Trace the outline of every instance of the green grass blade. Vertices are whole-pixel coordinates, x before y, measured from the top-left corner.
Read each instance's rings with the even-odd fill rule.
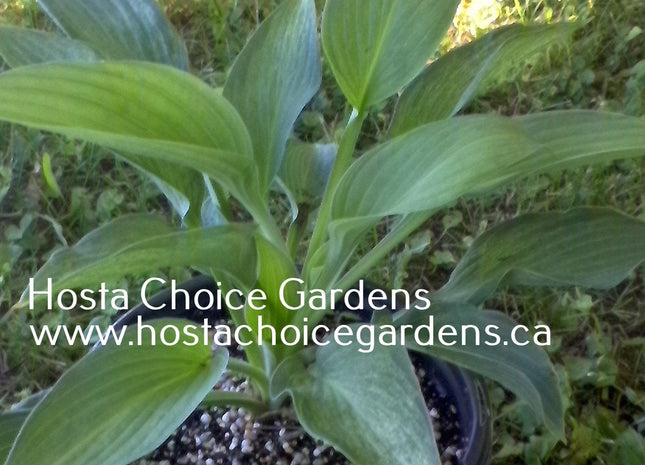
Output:
[[[613,210],[600,208],[582,208],[563,213],[555,212],[524,215],[495,227],[477,238],[454,271],[448,283],[434,296],[435,300],[466,302],[481,304],[502,284],[541,286],[560,286],[571,285],[602,289],[614,287],[627,277],[637,266],[645,261],[645,222],[635,219]]]
[[[158,5],[154,0],[39,0],[39,4],[52,19],[69,37],[85,42],[106,58],[114,60],[134,60],[149,61],[169,65],[184,70],[188,70],[188,59],[185,47]]]
[[[423,68],[434,53],[452,20],[459,0],[327,0],[323,13],[322,30],[322,41],[326,57],[341,89],[351,104],[360,111],[394,94],[410,82]]]
[[[300,355],[288,358],[277,369],[271,381],[271,395],[278,397],[287,393],[292,397],[297,416],[306,431],[314,437],[332,445],[356,465],[440,465],[441,461],[436,448],[432,424],[415,374],[406,350],[400,346],[385,346],[377,343],[372,352],[361,353],[356,339],[348,346],[342,346],[330,340],[327,346],[318,348],[315,363],[307,364]],[[392,419],[397,419],[396,427],[392,428]]]
[[[319,89],[321,78],[321,67],[318,47],[315,6],[313,0],[287,0],[280,5],[270,17],[261,24],[234,62],[224,88],[224,95],[236,108],[246,123],[253,142],[255,158],[260,174],[261,191],[266,192],[271,186],[273,179],[281,165],[286,143],[296,119],[303,108]]]
[[[173,325],[182,333],[187,323],[170,319],[150,323],[156,329],[156,344],[151,340],[150,331],[143,331],[140,345],[134,328],[128,331],[122,345],[111,344],[92,351],[66,372],[28,417],[13,446],[5,465],[41,464],[62,465],[84,465],[91,463],[106,465],[125,465],[156,448],[172,433],[208,393],[224,371],[228,358],[227,350],[221,349],[212,352],[210,345],[200,344],[188,346],[192,339],[182,334],[177,345],[169,346],[160,343],[160,330],[167,325]]]
[[[562,23],[549,25],[523,25],[515,24],[501,27],[466,45],[455,49],[438,59],[429,66],[405,89],[400,98],[390,131],[392,136],[396,136],[427,123],[451,117],[459,111],[488,84],[507,75],[513,67],[556,43],[565,43],[577,26],[573,24]]]

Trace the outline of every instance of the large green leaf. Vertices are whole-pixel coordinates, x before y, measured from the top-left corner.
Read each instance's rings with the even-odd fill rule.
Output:
[[[468,116],[429,124],[378,146],[366,153],[352,165],[343,178],[335,194],[332,215],[333,219],[376,217],[398,214],[404,214],[450,204],[463,194],[499,184],[519,170],[520,163],[539,151],[541,147],[513,120],[495,116]]]
[[[140,164],[141,157],[169,162],[206,173],[241,197],[253,197],[257,187],[256,172],[253,166],[251,142],[243,122],[233,107],[222,96],[195,77],[166,66],[140,62],[114,63],[72,63],[39,65],[19,68],[0,74],[0,119],[80,138],[118,150],[125,159],[130,154],[136,154],[135,164]]]
[[[441,463],[436,448],[431,421],[407,352],[402,346],[385,346],[377,343],[372,352],[366,353],[359,352],[360,347],[355,339],[349,346],[342,346],[329,339],[330,345],[317,348],[315,361],[308,364],[301,355],[288,358],[277,369],[271,381],[271,393],[275,398],[287,393],[292,397],[297,416],[303,426],[312,436],[328,443],[341,452],[355,465],[437,465]]]
[[[537,158],[524,161],[521,168],[538,172],[566,169],[631,157],[642,157],[645,153],[645,121],[641,119],[614,113],[581,110],[579,111],[559,111],[538,113],[517,118],[517,124],[535,141],[542,145],[544,149]]]
[[[4,464],[7,457],[18,434],[30,411],[28,410],[11,410],[0,414],[0,463]]]
[[[645,222],[630,217],[610,209],[594,208],[583,208],[564,213],[544,213],[524,215],[493,228],[477,239],[457,266],[447,284],[434,295],[435,300],[481,303],[490,296],[501,283],[527,285],[574,285],[603,289],[615,286],[627,277],[633,269],[645,260]]]
[[[16,465],[48,463],[54,465],[84,465],[91,463],[106,465],[125,465],[154,449],[185,419],[213,387],[226,367],[229,355],[223,348],[212,352],[209,344],[186,345],[194,341],[183,334],[176,345],[168,346],[160,343],[160,332],[165,326],[173,325],[182,333],[186,328],[186,322],[171,319],[151,322],[156,332],[156,344],[151,339],[149,330],[143,331],[139,342],[136,329],[128,330],[122,345],[111,344],[92,351],[64,374],[45,398],[31,413],[19,434],[5,465]]]
[[[58,35],[35,30],[7,26],[0,28],[0,52],[11,67],[15,67],[52,62],[68,61],[89,62],[97,61],[99,57],[91,48],[82,42],[62,37]],[[199,172],[166,161],[129,155],[128,160],[149,176],[166,196],[171,204],[182,218],[188,214],[190,206],[194,207],[190,212],[192,216],[199,216],[199,208],[204,198],[205,189],[202,180],[202,176]]]
[[[525,116],[511,119],[497,116],[472,116],[458,117],[427,124],[372,149],[353,164],[342,179],[334,197],[332,215],[330,252],[335,259],[328,261],[328,266],[335,270],[340,259],[344,259],[361,233],[387,215],[403,215],[424,212],[428,215],[433,211],[452,204],[460,197],[484,194],[508,182],[534,173],[547,172],[629,157],[645,155],[645,121],[622,115],[589,111],[560,111]]]
[[[179,231],[169,227],[163,219],[153,215],[134,215],[121,217],[91,232],[72,247],[58,250],[34,276],[31,291],[43,291],[48,289],[48,279],[51,278],[53,294],[65,288],[92,288],[103,282],[118,279],[127,274],[134,274],[154,271],[167,266],[197,266],[223,273],[246,286],[254,284],[256,255],[253,238],[254,228],[248,225],[234,225]],[[29,301],[29,287],[23,294],[19,305],[27,305]],[[43,295],[33,295],[41,299]]]
[[[434,53],[441,39],[450,25],[460,0],[326,0],[322,24],[322,41],[325,53],[340,87],[351,104],[360,111],[394,94],[411,81],[423,68]]]
[[[147,61],[165,64],[184,70],[188,70],[188,61],[185,47],[154,0],[39,0],[40,6],[69,37],[85,42],[106,58],[114,60],[125,59]]]
[[[17,67],[31,64],[61,61],[75,61],[84,62],[97,61],[99,57],[94,50],[84,43],[55,34],[41,31],[9,26],[0,26],[0,54],[10,67]]]
[[[453,116],[460,110],[481,90],[492,81],[506,77],[512,67],[554,44],[565,42],[577,25],[562,23],[549,25],[521,25],[517,24],[501,27],[464,46],[454,49],[431,64],[407,87],[400,97],[390,131],[395,136],[424,124]]]
[[[316,14],[313,0],[286,0],[276,10],[255,32],[234,63],[224,88],[224,95],[236,107],[248,127],[253,143],[256,162],[260,173],[261,192],[266,192],[279,168],[292,127],[302,109],[318,90],[321,80],[321,70],[317,39]]]
[[[514,344],[511,335],[517,323],[500,312],[492,311],[481,311],[475,307],[465,304],[447,305],[433,305],[434,320],[432,329],[419,330],[419,337],[424,341],[418,341],[412,337],[405,338],[408,348],[458,365],[498,382],[528,404],[542,422],[553,432],[560,437],[564,437],[564,411],[557,376],[544,350],[531,342],[527,345],[521,346]],[[399,325],[411,325],[415,328],[425,325],[430,326],[429,313],[416,310],[409,310],[395,322]],[[437,337],[442,327],[447,326],[457,329],[457,336],[441,342]],[[523,344],[527,341],[528,334],[522,331],[515,334],[516,339]],[[427,345],[429,331],[436,335],[432,345]],[[479,344],[476,340],[474,327],[479,335]],[[498,343],[491,334],[497,335],[500,339]],[[466,334],[466,341],[462,339]]]
[[[35,406],[48,394],[49,390],[45,390],[32,395],[18,403],[14,405],[7,411],[0,413],[0,464],[4,464],[16,438],[26,419]]]
[[[336,144],[311,144],[291,139],[287,145],[285,156],[280,171],[280,177],[293,195],[297,203],[313,205],[322,197],[330,175],[338,148]]]

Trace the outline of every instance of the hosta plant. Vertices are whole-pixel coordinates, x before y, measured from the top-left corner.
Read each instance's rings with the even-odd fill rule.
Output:
[[[596,111],[556,111],[509,118],[492,114],[462,116],[460,111],[480,89],[519,59],[571,34],[571,25],[504,26],[431,62],[456,10],[459,0],[326,0],[319,19],[314,0],[284,0],[258,28],[231,65],[223,88],[214,89],[189,72],[186,49],[153,0],[38,0],[59,30],[48,32],[6,26],[0,27],[0,53],[10,69],[0,75],[0,119],[103,145],[153,179],[177,211],[181,229],[152,216],[124,216],[96,230],[74,246],[54,253],[34,278],[32,291],[86,288],[170,266],[188,266],[215,276],[222,289],[263,290],[268,304],[264,310],[230,310],[233,323],[251,328],[244,360],[229,358],[226,349],[207,346],[136,344],[130,331],[121,345],[109,344],[92,351],[68,370],[52,388],[29,405],[20,405],[0,417],[0,464],[124,465],[157,447],[208,394],[209,402],[272,411],[290,404],[306,432],[332,445],[356,465],[436,465],[440,463],[427,410],[407,354],[407,349],[443,359],[494,380],[527,403],[546,428],[562,439],[564,432],[564,414],[557,377],[543,348],[533,346],[418,344],[409,338],[407,346],[380,344],[364,354],[359,344],[341,345],[331,338],[327,346],[260,343],[257,330],[260,316],[279,332],[288,325],[301,331],[323,320],[327,313],[308,305],[291,311],[277,293],[283,282],[297,276],[304,284],[287,292],[286,302],[298,302],[298,291],[323,290],[332,302],[332,289],[348,290],[433,215],[464,197],[481,196],[525,176],[645,155],[645,121]],[[515,323],[502,313],[482,307],[500,285],[612,287],[628,276],[645,258],[645,223],[608,208],[584,208],[566,212],[528,214],[499,225],[476,239],[444,287],[431,295],[431,310],[407,309],[375,317],[374,324],[413,328],[434,316],[436,325],[496,326],[508,334]],[[323,57],[347,103],[347,123],[338,144],[299,142],[291,132],[299,114],[320,88]],[[359,152],[355,149],[369,110],[391,98],[398,100],[387,139]],[[254,389],[239,395],[211,390],[226,369],[249,378]],[[354,258],[358,244],[386,217],[388,228],[372,249]],[[288,199],[292,207],[287,219],[269,207],[276,196]],[[25,311],[28,294],[13,311]],[[186,322],[166,319],[181,328]]]

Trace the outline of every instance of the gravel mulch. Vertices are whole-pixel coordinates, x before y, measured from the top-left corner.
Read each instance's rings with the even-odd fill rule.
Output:
[[[273,414],[256,418],[242,408],[213,408],[206,411],[198,409],[156,450],[144,459],[137,461],[135,465],[352,465],[346,458],[329,446],[309,436],[301,427],[294,417],[291,409],[287,408]],[[413,356],[413,362],[422,385],[431,418],[435,427],[435,432],[444,465],[459,465],[465,445],[459,435],[459,426],[456,416],[456,408],[436,393],[428,383],[430,377],[419,358]],[[249,388],[245,379],[227,378],[215,388],[243,392]]]

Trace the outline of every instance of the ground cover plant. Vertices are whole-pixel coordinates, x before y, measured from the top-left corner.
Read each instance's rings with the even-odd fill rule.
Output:
[[[567,153],[558,151],[573,147],[576,153],[585,155],[585,147],[591,147],[598,152],[591,152],[586,154],[591,158],[592,156],[605,157],[606,160],[625,155],[633,150],[635,155],[642,147],[642,127],[640,121],[623,118],[613,115],[592,113],[560,114],[560,113],[543,116],[543,121],[540,116],[536,117],[518,118],[517,120],[504,120],[500,118],[464,118],[458,117],[451,120],[442,121],[442,118],[451,116],[455,109],[466,104],[470,96],[468,91],[475,90],[479,79],[486,76],[488,71],[498,71],[493,65],[495,60],[476,61],[475,75],[469,77],[464,71],[463,64],[455,58],[458,52],[452,55],[447,55],[447,59],[437,62],[426,70],[417,80],[405,89],[398,107],[398,112],[394,118],[394,121],[389,135],[394,136],[398,133],[402,135],[385,144],[389,144],[363,154],[354,168],[350,168],[343,181],[337,176],[336,181],[332,174],[330,187],[337,183],[339,192],[346,192],[344,198],[333,189],[327,189],[328,192],[335,192],[338,199],[343,199],[336,202],[329,193],[323,196],[323,199],[327,199],[328,212],[326,213],[325,200],[323,200],[321,213],[318,214],[318,221],[311,240],[307,242],[311,251],[308,260],[305,261],[304,278],[311,281],[311,287],[347,287],[364,274],[386,254],[391,250],[411,231],[431,214],[424,210],[430,210],[441,205],[450,204],[452,201],[443,200],[439,194],[454,188],[453,195],[476,193],[469,190],[474,186],[481,190],[491,188],[498,181],[506,180],[493,177],[491,180],[483,177],[482,180],[466,178],[464,184],[468,186],[465,192],[460,191],[458,180],[464,169],[463,160],[454,163],[454,169],[459,170],[452,177],[445,173],[432,174],[437,177],[430,177],[429,172],[419,172],[419,183],[428,182],[427,189],[424,184],[415,185],[413,189],[410,185],[392,186],[389,187],[386,181],[394,182],[397,179],[392,175],[398,171],[395,168],[404,161],[414,160],[414,154],[421,160],[427,161],[429,156],[432,159],[441,160],[452,152],[448,148],[441,152],[440,139],[443,144],[446,139],[448,144],[451,142],[449,136],[460,137],[450,149],[454,151],[452,157],[460,157],[471,151],[459,152],[458,150],[467,150],[464,142],[469,131],[479,146],[489,147],[491,160],[500,163],[498,157],[502,157],[506,153],[510,160],[517,160],[511,157],[517,157],[523,146],[526,146],[527,154],[535,154],[536,158],[540,153],[539,148],[545,148],[551,151],[545,151],[546,160],[556,161],[567,160]],[[467,255],[460,266],[462,267],[457,269],[450,284],[435,296],[437,302],[445,301],[447,306],[452,296],[460,295],[459,300],[481,303],[483,298],[488,296],[498,280],[505,275],[510,281],[535,283],[542,278],[535,276],[537,270],[542,272],[537,275],[547,274],[549,279],[542,279],[542,282],[599,286],[614,284],[627,274],[643,258],[638,256],[638,240],[644,236],[638,222],[626,218],[613,212],[603,210],[581,210],[565,215],[532,216],[501,227],[495,232],[481,238],[473,245],[470,255]],[[282,275],[270,277],[274,281],[268,284],[261,284],[268,292],[274,283],[295,273],[295,260],[291,257],[302,251],[302,247],[298,248],[298,236],[302,234],[302,222],[297,221],[290,228],[290,241],[283,248],[278,237],[277,229],[263,212],[266,208],[266,195],[271,187],[273,177],[281,164],[275,158],[282,158],[282,149],[263,148],[259,150],[256,148],[260,143],[254,143],[257,140],[273,140],[260,136],[263,121],[253,121],[253,116],[245,115],[245,106],[249,97],[248,89],[238,94],[245,94],[243,101],[235,103],[235,85],[244,85],[244,79],[230,80],[235,76],[236,67],[251,66],[255,61],[248,57],[246,61],[242,58],[234,66],[224,88],[224,96],[235,104],[236,111],[242,114],[244,123],[251,131],[251,141],[246,148],[248,152],[249,146],[253,146],[254,156],[260,157],[255,164],[265,171],[257,174],[262,199],[251,199],[254,193],[244,193],[244,186],[229,185],[233,180],[222,179],[222,172],[217,168],[209,173],[216,183],[211,192],[215,194],[208,201],[221,207],[220,214],[208,217],[196,214],[194,209],[192,215],[184,215],[186,226],[189,228],[185,233],[168,233],[173,235],[173,241],[179,234],[199,236],[201,234],[195,225],[199,220],[221,221],[221,217],[227,217],[225,205],[228,203],[226,191],[238,194],[238,198],[252,215],[262,230],[258,233],[253,232],[253,239],[258,250],[265,250],[264,262],[268,253],[273,253],[270,260],[271,266],[262,267],[263,252],[258,253],[260,259],[260,277],[266,276],[266,273],[274,271],[275,263],[283,263],[286,265],[279,271]],[[563,237],[578,229],[579,234],[598,234],[597,237],[604,237],[604,233],[596,228],[584,229],[583,224],[602,225],[609,224],[612,230],[616,229],[615,234],[628,234],[631,231],[635,237],[633,241],[621,240],[618,238],[611,244],[611,248],[603,249],[602,247],[591,249],[601,257],[613,257],[616,261],[613,263],[617,267],[607,274],[607,269],[598,266],[598,261],[590,254],[589,250],[581,250],[581,257],[596,265],[579,270],[579,274],[574,273],[575,269],[563,270],[562,263],[558,263],[558,266],[554,268],[553,255],[550,258],[548,248],[540,249],[540,245],[548,245],[548,242],[543,235],[536,244],[536,248],[527,247],[527,250],[535,253],[535,256],[540,257],[544,262],[533,262],[531,256],[517,257],[525,261],[495,270],[495,262],[487,264],[491,266],[481,276],[473,275],[471,261],[474,254],[475,256],[493,243],[492,250],[495,251],[494,244],[496,240],[504,243],[504,232],[509,229],[528,230],[527,237],[535,237],[537,229],[544,225],[544,234],[555,234],[555,237]],[[349,164],[355,142],[351,140],[352,135],[358,137],[358,122],[367,117],[367,106],[379,103],[381,99],[403,87],[414,73],[408,72],[409,76],[388,82],[386,78],[383,84],[378,80],[388,73],[375,73],[374,83],[370,80],[373,77],[365,78],[365,83],[362,80],[364,76],[352,76],[347,66],[343,69],[343,56],[336,57],[328,50],[333,49],[333,40],[337,34],[329,33],[330,35],[325,36],[325,22],[323,22],[323,44],[325,44],[325,37],[332,42],[324,47],[329,62],[335,74],[338,77],[342,89],[357,110],[356,114],[351,120],[340,144],[342,156],[344,154],[344,162],[342,157],[337,157],[336,166],[340,166],[341,168],[335,168],[338,172],[343,173],[342,164]],[[536,414],[546,422],[550,421],[551,428],[559,432],[562,429],[562,408],[559,406],[559,392],[553,378],[549,376],[550,369],[544,354],[536,352],[534,362],[546,371],[540,373],[548,373],[544,378],[553,380],[538,395],[530,398],[523,397],[532,405]],[[382,216],[390,216],[404,215],[399,223],[394,223],[390,233],[366,255],[368,258],[352,263],[346,274],[337,276],[333,274],[346,270],[344,261],[360,239],[359,233],[368,229]],[[300,203],[299,213],[302,215],[311,208],[312,195],[314,198],[321,195],[320,185],[312,189],[311,183],[299,184],[300,176],[290,176],[290,165],[285,161],[282,162],[282,171],[280,171],[283,191],[291,191],[291,196],[295,199],[294,203]],[[285,378],[301,369],[299,365],[303,362],[296,355],[278,354],[274,362],[270,356],[267,364],[266,356],[255,354],[255,366],[264,369],[268,375],[280,370],[274,370],[281,358],[286,360],[282,367],[283,372],[291,365],[291,369]],[[455,100],[451,105],[447,98],[439,103],[444,104],[443,111],[440,105],[430,105],[427,98],[417,98],[415,92],[432,90],[432,85],[454,85],[453,93]],[[462,305],[454,311],[444,314],[444,318],[454,318],[472,324],[477,318],[503,318],[500,314],[493,315],[473,310],[467,313]],[[511,386],[509,370],[512,370],[512,355],[510,349],[499,350],[498,358],[504,358],[506,363],[504,372],[496,377],[501,384],[521,395],[522,388]],[[315,91],[302,92],[307,95],[291,108],[292,114],[286,123],[275,117],[276,128],[282,122],[282,130],[278,132],[282,135],[283,145],[292,124],[301,108]],[[504,33],[514,37],[514,29],[506,29],[497,33],[497,41],[493,40],[479,42],[479,46],[489,50],[492,46],[494,51],[497,47],[502,57],[505,49],[501,44],[507,44]],[[167,193],[174,194],[177,189],[184,194],[185,199],[196,193],[192,192],[193,187],[201,185],[197,183],[187,183],[189,185],[175,186],[173,183],[178,183],[185,179],[196,179],[182,176],[178,182],[177,177],[166,181],[176,189],[169,189],[167,184],[162,184]],[[481,367],[469,366],[467,358],[476,352],[467,350],[463,354],[458,353],[443,354],[443,357],[457,363],[465,364],[471,368],[486,371],[486,375],[491,376],[491,372]],[[433,79],[433,73],[441,73],[442,65],[450,69],[450,61],[453,60],[453,66],[459,70],[455,70],[455,76],[464,77],[465,83],[455,82],[456,79]],[[353,452],[351,445],[340,444],[332,438],[326,437],[326,433],[318,431],[312,426],[314,433],[332,442],[337,447],[355,460],[356,463],[362,463],[361,460],[366,460],[352,455],[359,452]],[[543,159],[532,160],[524,166],[519,165],[518,175],[545,169]],[[283,16],[287,16],[286,12],[306,11],[306,2],[286,2],[285,5],[291,5],[292,11],[287,6],[280,7]],[[180,214],[190,213],[190,209],[186,210],[186,202],[177,194],[173,196],[175,205]],[[374,169],[376,175],[379,168],[382,169],[386,180],[374,182],[370,178],[372,175],[367,169]],[[406,126],[424,123],[424,118],[431,121],[436,118],[440,122],[429,123],[411,133]],[[130,75],[132,78],[141,76],[140,72],[144,74],[150,65],[130,65],[138,72]],[[412,135],[417,137],[416,142],[424,148],[413,154],[405,153],[406,150],[411,150],[411,140],[415,141]],[[37,73],[60,71],[63,67],[52,65],[38,69]],[[254,58],[253,53],[267,53],[267,52],[254,50],[253,39],[247,47],[246,56]],[[193,208],[195,204],[202,205],[203,187],[199,189],[192,202]],[[539,30],[541,37],[545,31],[558,35],[567,33],[558,28],[547,28]],[[88,69],[101,68],[101,77],[106,70],[111,69],[106,65],[85,65],[84,72]],[[193,85],[195,81],[167,69],[167,74],[185,80]],[[373,185],[372,192],[360,192],[360,189],[354,187],[357,182],[360,187],[360,179],[366,188]],[[189,402],[182,406],[183,410],[177,413],[178,418],[195,406]],[[31,124],[49,129],[61,129],[50,126],[54,123],[43,123],[41,120]],[[424,66],[428,51],[422,58],[418,58],[416,65],[419,71]],[[309,397],[306,389],[301,394],[306,401],[315,405],[316,400]],[[414,311],[400,316],[398,321],[402,322],[415,315]],[[160,176],[163,180],[163,173],[155,171],[155,166],[146,167],[155,174],[158,182]],[[403,460],[406,457],[397,454],[396,448],[389,448],[389,453],[398,457],[397,460]],[[367,205],[361,205],[361,197],[355,198],[353,202],[350,194],[355,196],[366,195]],[[114,272],[122,273],[124,271],[124,262],[119,262]],[[568,237],[574,244],[586,243],[579,237]],[[303,155],[304,151],[287,151],[284,160],[288,160],[291,153]],[[394,356],[395,352],[388,349],[381,349],[386,357]],[[523,272],[508,275],[506,272],[517,267],[523,270]],[[199,171],[205,170],[201,162],[189,166],[190,168],[198,168]],[[578,133],[576,129],[584,125],[590,134]],[[224,100],[216,97],[209,97],[223,106],[227,106]],[[487,140],[489,132],[500,137],[500,140]],[[442,357],[441,348],[433,348],[433,355]],[[158,233],[159,226],[156,222],[149,226],[152,231]],[[381,168],[381,160],[389,161],[393,166]],[[559,254],[564,246],[558,246],[557,262],[561,262],[563,257]],[[326,236],[326,223],[331,223],[331,233],[329,237]],[[276,375],[271,382],[279,386],[281,376]],[[88,133],[81,133],[68,132],[69,135],[87,137]],[[136,153],[134,158],[139,166],[147,162],[142,158],[136,159]],[[437,36],[432,38],[436,44],[444,31],[438,31]],[[498,177],[500,165],[491,165],[496,168],[492,174]],[[519,243],[529,244],[528,239],[522,236],[518,240]],[[178,258],[168,255],[163,260],[169,260],[175,263]],[[437,147],[434,155],[428,153],[427,147]],[[353,212],[352,207],[363,206],[366,210]],[[476,52],[466,55],[475,61],[478,58]],[[260,30],[267,34],[271,32],[270,25]],[[294,66],[297,69],[311,71],[311,67]],[[248,113],[253,113],[258,106],[255,102],[252,109],[246,109]],[[92,139],[96,135],[90,134],[89,139],[100,143],[103,139]],[[294,171],[299,175],[302,168],[291,168],[291,174]],[[266,151],[274,155],[255,155],[258,152]],[[405,171],[406,183],[413,170]],[[350,173],[366,173],[358,176],[358,182]],[[615,139],[612,140],[612,125],[615,124]],[[132,268],[132,273],[144,272],[142,269]],[[129,151],[131,148],[123,148],[122,146],[112,146],[118,149]],[[444,186],[439,181],[450,181],[450,186]],[[253,366],[253,354],[246,354]],[[257,384],[261,386],[265,380],[260,376]],[[531,42],[530,30],[524,40]],[[307,150],[312,151],[320,147],[307,146]],[[203,381],[202,389],[210,383],[210,380]],[[299,84],[306,83],[306,79],[296,79]],[[41,276],[46,276],[52,272],[43,270]],[[378,70],[379,60],[375,59],[373,63]],[[448,92],[438,92],[437,95],[452,95]],[[265,104],[274,109],[278,107],[273,103]],[[210,238],[207,240],[222,248],[222,243],[218,245]],[[496,256],[489,251],[482,256]],[[225,190],[217,195],[216,187]],[[140,233],[145,232],[139,227],[133,228]],[[102,276],[108,272],[106,268],[101,269]],[[293,394],[298,407],[298,394]],[[64,288],[67,284],[63,281],[58,284]],[[482,175],[481,173],[466,173],[466,175]],[[444,28],[447,27],[450,18],[446,19]],[[405,188],[410,190],[401,192],[396,190]],[[258,97],[258,102],[269,97]],[[571,134],[577,135],[579,139],[571,138]],[[554,167],[575,166],[575,164],[557,166]],[[331,221],[325,221],[325,215],[330,217]],[[302,148],[302,145],[293,143],[297,148]],[[486,156],[486,150],[482,150],[482,157]],[[189,109],[194,111],[192,100]],[[390,161],[385,158],[395,154]],[[437,180],[437,185],[432,185],[431,181]],[[633,133],[617,131],[626,131],[631,128]],[[36,72],[25,68],[24,72]],[[57,113],[55,123],[60,122]],[[57,262],[53,258],[50,267]],[[255,283],[247,283],[246,286],[254,286]],[[53,435],[51,441],[59,441]],[[603,140],[594,139],[593,136],[601,138],[602,135]],[[289,93],[289,98],[294,98],[294,94]],[[167,264],[163,262],[155,265],[160,266]],[[415,449],[407,449],[408,453],[418,453],[418,452],[408,452]],[[316,217],[316,212],[312,211],[312,217]],[[253,246],[249,246],[247,250],[254,250]],[[214,264],[203,264],[204,268]],[[492,128],[500,129],[497,134]],[[221,272],[231,271],[229,267]],[[142,57],[148,60],[152,59],[148,56]],[[446,137],[438,137],[441,134],[446,134]],[[276,54],[275,46],[271,51]],[[310,82],[316,81],[315,75]],[[353,64],[353,60],[344,60]],[[73,69],[74,65],[64,69]],[[164,136],[173,132],[164,132]],[[348,233],[355,233],[356,238]],[[79,280],[74,285],[81,285]],[[423,464],[423,459],[416,459]],[[15,98],[16,92],[10,94]],[[258,42],[255,42],[255,47],[258,48]],[[523,29],[518,35],[525,33]],[[485,159],[481,161],[485,167]],[[269,398],[261,399],[268,402]],[[316,63],[316,58],[310,62]],[[427,130],[427,135],[421,129]],[[476,185],[475,181],[483,183]],[[378,189],[383,189],[380,195]],[[550,226],[560,226],[562,229]],[[191,242],[191,248],[196,246]],[[622,246],[622,256],[619,248]],[[252,281],[258,277],[249,278]],[[324,430],[325,423],[320,428]],[[18,33],[15,29],[10,32]],[[248,272],[248,268],[241,267]],[[165,356],[160,352],[158,356]],[[132,156],[121,154],[124,157]],[[230,166],[223,167],[229,170]],[[190,264],[195,265],[192,259]],[[418,106],[413,104],[421,102]],[[161,112],[158,116],[166,114]],[[172,175],[177,173],[174,169]],[[533,373],[537,376],[539,371]],[[6,60],[11,64],[11,59]],[[43,114],[38,114],[39,119]],[[370,96],[374,92],[376,96]],[[268,121],[274,121],[267,117]],[[28,122],[20,119],[20,122]],[[254,166],[254,162],[248,165]],[[248,183],[253,187],[254,183]],[[624,227],[620,227],[624,221]],[[438,304],[435,308],[441,308]],[[294,318],[302,318],[302,315]],[[45,452],[51,453],[51,449]],[[403,138],[410,137],[405,141]],[[234,144],[240,141],[233,141]],[[272,24],[267,20],[267,24]],[[266,59],[269,63],[271,59]],[[436,111],[436,115],[431,112]],[[239,130],[244,133],[244,129]],[[560,129],[559,133],[555,129]],[[269,131],[273,135],[273,130]],[[254,349],[249,349],[251,353]],[[61,443],[59,447],[64,447]],[[633,137],[630,141],[629,136]],[[228,97],[227,97],[227,88],[228,88]],[[303,200],[303,191],[304,191],[304,200]],[[550,415],[548,409],[551,409]]]

